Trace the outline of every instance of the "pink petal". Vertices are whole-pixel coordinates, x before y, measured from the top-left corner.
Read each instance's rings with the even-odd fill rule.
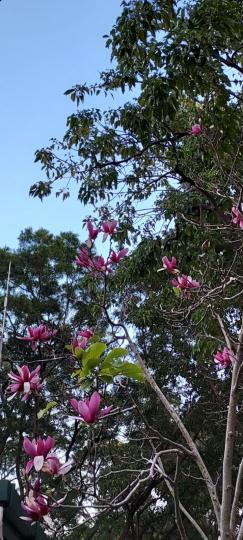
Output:
[[[25,436],[23,443],[23,447],[26,453],[32,457],[35,457],[36,455],[37,448],[35,439],[34,438],[32,442],[26,437]]]
[[[35,461],[31,460],[27,462],[25,469],[26,474],[28,475],[31,470],[32,470],[34,463],[34,462]]]
[[[79,401],[78,411],[80,415],[86,421],[84,422],[90,423],[94,421],[94,419],[92,415],[91,414],[89,407],[85,402],[81,401],[80,403]]]
[[[52,449],[54,448],[55,444],[55,439],[49,436],[48,436],[45,443],[45,452],[47,453]]]
[[[101,398],[98,392],[96,390],[92,395],[89,402],[89,408],[91,415],[95,417],[99,409],[101,401]]]
[[[37,472],[39,472],[42,468],[44,463],[44,459],[43,455],[39,456],[35,456],[34,459],[34,467]]]
[[[79,408],[78,401],[75,399],[71,399],[70,402],[71,405],[76,412],[79,413]]]

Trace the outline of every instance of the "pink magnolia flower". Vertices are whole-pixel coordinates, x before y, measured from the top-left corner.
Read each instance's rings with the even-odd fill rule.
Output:
[[[123,259],[126,256],[129,250],[127,249],[129,248],[123,248],[117,253],[113,251],[112,252],[109,261],[111,263],[118,264],[122,258]]]
[[[75,259],[75,263],[79,266],[83,268],[85,268],[89,271],[93,272],[94,274],[97,272],[105,273],[110,270],[107,267],[107,263],[102,256],[97,256],[93,258],[91,258],[87,249],[88,248],[82,248],[79,252],[79,256]]]
[[[90,400],[86,399],[82,401],[78,401],[75,399],[70,400],[71,405],[76,412],[77,412],[79,416],[74,418],[81,420],[89,424],[91,424],[105,416],[110,412],[112,406],[105,407],[102,411],[101,409],[100,411],[101,397],[96,390],[91,396]]]
[[[93,331],[87,328],[77,332],[76,337],[75,335],[72,342],[72,346],[74,350],[78,347],[82,349],[84,349],[86,348],[88,344],[88,340],[93,336]]]
[[[37,472],[42,471],[50,474],[59,476],[67,473],[71,469],[72,465],[71,461],[67,462],[62,466],[59,459],[55,454],[49,453],[53,449],[55,445],[55,441],[52,437],[48,436],[47,439],[38,438],[37,443],[35,439],[31,441],[25,436],[23,443],[23,448],[27,455],[32,456],[30,457],[34,458],[28,461],[25,469],[26,474],[29,474],[33,467],[34,467]]]
[[[103,222],[102,227],[103,233],[104,231],[103,238],[103,243],[107,238],[108,236],[113,234],[114,230],[115,230],[117,225],[117,221],[113,220],[111,221],[109,221]]]
[[[164,256],[162,259],[163,264],[163,268],[159,270],[166,270],[172,273],[177,273],[180,271],[176,268],[177,264],[177,260],[173,255],[171,259],[172,260],[168,259],[168,257]]]
[[[202,129],[200,125],[201,124],[194,124],[193,126],[192,124],[191,131],[191,135],[197,136],[202,134]]]
[[[105,262],[105,259],[101,256],[97,256],[92,260],[93,270],[100,272],[106,272],[107,268],[107,262]]]
[[[235,207],[232,207],[232,211],[231,209],[232,215],[232,222],[235,224],[239,224],[240,228],[243,229],[243,213],[241,213],[239,209]]]
[[[75,262],[77,265],[90,270],[90,269],[92,266],[92,260],[89,254],[89,252],[87,248],[81,248],[78,255],[75,260]]]
[[[31,373],[28,366],[24,365],[21,367],[17,366],[18,374],[11,372],[7,375],[11,380],[11,382],[7,388],[7,392],[13,394],[8,400],[13,399],[17,393],[23,393],[22,401],[26,401],[29,397],[31,393],[37,392],[42,388],[43,384],[39,376],[39,372],[42,366],[38,366]]]
[[[50,513],[53,506],[48,504],[48,499],[46,496],[42,495],[35,496],[33,490],[30,490],[28,494],[25,499],[25,503],[21,502],[21,505],[27,516],[21,516],[21,519],[30,522],[35,522],[39,521]]]
[[[78,336],[79,335],[88,339],[94,335],[93,331],[91,329],[85,328],[87,329],[84,329],[78,332]]]
[[[23,443],[23,448],[27,455],[31,456],[33,459],[28,462],[26,468],[26,473],[28,474],[34,466],[34,467],[37,472],[41,470],[44,464],[44,462],[55,445],[55,441],[52,437],[48,436],[47,439],[42,439],[39,437],[37,441],[34,438],[31,442],[27,437],[24,438]]]
[[[48,497],[40,493],[35,493],[34,489],[30,489],[28,494],[25,499],[25,502],[21,502],[21,506],[25,512],[27,516],[19,516],[22,520],[30,522],[35,522],[39,521],[43,519],[48,525],[52,525],[52,521],[48,515],[51,511],[62,503],[65,499],[65,497],[51,504],[48,503]]]
[[[27,330],[28,332],[28,336],[20,337],[18,335],[17,339],[25,341],[29,341],[31,342],[32,350],[35,351],[37,346],[37,341],[41,342],[50,341],[57,334],[57,330],[50,330],[47,325],[41,325],[37,327],[28,327]]]
[[[226,347],[224,347],[222,353],[221,351],[217,351],[217,352],[214,356],[214,361],[217,365],[218,364],[222,366],[222,368],[230,367],[228,366],[232,365],[233,359],[234,359],[230,350]]]
[[[173,286],[182,290],[194,289],[202,287],[201,286],[201,284],[195,280],[192,279],[191,276],[182,275],[175,278],[171,282]]]

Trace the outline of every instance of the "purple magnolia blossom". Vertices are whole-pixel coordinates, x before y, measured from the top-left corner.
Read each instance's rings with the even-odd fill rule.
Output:
[[[38,438],[37,443],[35,439],[31,440],[25,437],[23,443],[23,448],[27,455],[31,456],[33,459],[29,460],[26,465],[25,470],[26,474],[29,474],[33,467],[38,472],[40,471],[59,476],[67,473],[71,469],[72,465],[72,461],[66,462],[63,466],[60,462],[59,458],[54,454],[50,453],[53,449],[55,445],[55,441],[52,437],[48,436],[47,439]]]
[[[51,519],[48,515],[51,511],[62,503],[65,499],[65,497],[51,504],[48,503],[48,497],[40,493],[39,493],[32,489],[30,489],[28,495],[26,495],[24,502],[21,502],[21,506],[25,512],[27,516],[20,516],[21,519],[28,522],[37,522],[43,519],[47,524],[52,525]]]
[[[129,248],[123,248],[117,253],[113,251],[112,252],[110,256],[109,261],[110,263],[119,264],[120,260],[122,260],[127,254],[129,250],[127,249]]]
[[[232,215],[232,222],[235,224],[239,224],[240,228],[243,229],[243,213],[236,207],[232,207],[232,211],[231,209]]]
[[[24,504],[22,501],[21,505],[27,516],[21,516],[21,519],[27,521],[31,522],[35,522],[39,521],[50,513],[52,506],[48,504],[48,499],[46,496],[42,495],[35,496],[34,491],[30,490],[28,495],[26,496]]]
[[[103,257],[101,256],[96,256],[92,258],[90,257],[89,252],[87,248],[81,248],[78,255],[75,260],[74,262],[79,266],[86,269],[91,272],[95,274],[98,272],[99,273],[106,273],[106,271],[111,271],[107,267],[107,263]]]
[[[111,221],[109,221],[103,222],[102,226],[102,230],[104,234],[103,235],[103,242],[106,240],[109,235],[112,235],[117,226],[117,221],[113,220]]]
[[[201,124],[194,124],[193,126],[192,124],[191,131],[191,135],[197,136],[202,134],[202,129],[200,125]]]
[[[35,351],[37,346],[37,342],[44,342],[49,341],[58,333],[56,332],[58,331],[49,329],[47,325],[41,325],[37,327],[28,327],[27,329],[28,335],[23,337],[17,337],[17,339],[24,341],[29,341],[31,342],[32,350]]]
[[[172,284],[173,286],[182,290],[194,289],[202,287],[201,286],[201,284],[195,280],[192,279],[191,276],[182,275],[175,278],[172,280]]]
[[[18,374],[11,372],[7,375],[11,380],[11,382],[7,388],[7,392],[13,394],[8,400],[13,399],[18,393],[23,394],[22,401],[26,401],[32,393],[35,393],[41,390],[43,384],[39,376],[39,371],[40,373],[41,366],[37,366],[31,373],[28,366],[24,365],[21,367],[17,366]]]
[[[79,266],[83,268],[85,268],[89,270],[92,265],[92,260],[89,254],[89,252],[87,248],[81,248],[79,251],[78,255],[75,260],[75,263]]]
[[[217,352],[214,356],[214,362],[224,368],[231,366],[234,359],[234,358],[231,351],[226,347],[225,348],[224,346],[223,351],[217,351]]]
[[[100,411],[101,397],[96,390],[91,396],[90,400],[86,399],[82,401],[78,401],[75,399],[70,400],[71,405],[76,412],[77,412],[79,416],[74,418],[81,420],[88,424],[91,424],[107,415],[113,407],[111,406],[106,407]]]
[[[173,255],[171,259],[171,261],[168,257],[164,256],[162,259],[163,264],[163,268],[160,270],[166,270],[174,274],[179,272],[180,271],[176,268],[177,264],[177,260]]]

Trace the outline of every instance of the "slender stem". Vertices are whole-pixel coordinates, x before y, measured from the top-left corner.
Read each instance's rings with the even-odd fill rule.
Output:
[[[180,510],[180,503],[179,498],[178,483],[179,471],[180,457],[181,456],[177,455],[176,460],[176,469],[174,477],[174,488],[173,492],[174,496],[175,514],[176,522],[181,539],[182,540],[187,540],[187,537],[182,518]]]
[[[221,540],[232,540],[234,532],[231,528],[230,523],[232,504],[233,487],[232,478],[232,474],[233,456],[235,439],[236,425],[238,394],[238,390],[239,376],[243,362],[243,316],[242,321],[237,351],[236,360],[233,366],[231,385],[229,402],[227,419],[223,465],[222,494],[222,501],[220,525]]]
[[[193,456],[204,479],[211,499],[218,525],[220,521],[220,505],[216,491],[216,487],[198,450],[196,445],[176,411],[172,404],[167,399],[163,392],[159,387],[147,368],[137,348],[131,338],[126,327],[121,324],[127,339],[136,359],[143,371],[145,378],[157,395],[160,401],[177,426],[193,454]]]
[[[230,527],[233,532],[235,528],[235,527],[237,508],[238,506],[241,489],[241,485],[243,474],[243,457],[242,459],[239,468],[236,483],[234,497],[231,512],[230,523]]]

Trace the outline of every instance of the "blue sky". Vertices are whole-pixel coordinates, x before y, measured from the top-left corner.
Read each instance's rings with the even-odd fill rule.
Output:
[[[47,145],[50,137],[61,137],[65,129],[66,117],[76,109],[69,98],[62,93],[76,83],[96,82],[100,71],[109,67],[109,52],[105,47],[103,35],[108,33],[121,11],[120,0],[3,0],[0,4],[0,25],[1,75],[0,98],[1,109],[0,148],[1,161],[0,174],[1,196],[0,231],[0,246],[16,247],[18,234],[26,227],[31,226],[35,229],[43,226],[55,234],[65,229],[81,234],[81,222],[87,211],[76,199],[74,191],[70,199],[64,202],[54,196],[41,202],[28,196],[28,191],[31,184],[43,177],[38,165],[34,163],[34,150]],[[93,98],[92,106],[101,107],[114,106],[114,102],[100,98]],[[88,100],[85,105],[92,105]]]

